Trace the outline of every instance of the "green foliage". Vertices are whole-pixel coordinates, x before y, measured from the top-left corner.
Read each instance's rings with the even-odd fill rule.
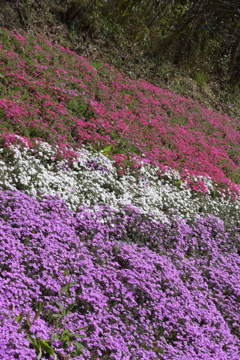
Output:
[[[66,348],[68,348],[71,344],[71,342],[74,346],[74,350],[70,352],[71,357],[77,356],[81,354],[83,349],[86,348],[76,339],[80,338],[84,338],[86,336],[78,333],[72,332],[68,329],[65,329],[59,334],[52,335],[51,341],[58,339],[63,343]],[[83,327],[78,329],[75,331],[80,331],[87,328],[88,327]]]
[[[196,81],[199,86],[202,86],[209,82],[209,79],[207,75],[203,73],[196,73]]]
[[[48,355],[54,355],[54,360],[58,359],[56,354],[52,347],[47,343],[49,342],[38,337],[36,337],[36,338],[30,335],[26,337],[27,338],[32,346],[36,351],[37,355],[37,360],[40,360],[44,354],[44,353]]]
[[[72,99],[68,101],[67,108],[73,116],[75,116],[80,119],[80,118],[84,117],[87,119],[89,119],[93,117],[94,116],[94,112],[91,110],[89,108],[88,104],[86,104],[79,96],[76,98]]]
[[[80,355],[85,347],[77,340],[86,336],[77,332],[88,328],[88,326],[76,329],[73,331],[67,328],[65,319],[67,315],[71,313],[76,304],[75,302],[67,305],[67,298],[71,298],[70,291],[71,287],[77,282],[73,281],[67,283],[63,285],[60,291],[60,297],[61,301],[57,302],[58,312],[56,313],[49,312],[47,315],[44,309],[44,303],[40,302],[37,305],[37,310],[31,323],[30,316],[30,312],[26,313],[23,311],[14,319],[20,324],[20,331],[24,331],[29,342],[32,348],[36,349],[37,360],[40,360],[43,356],[48,358],[48,356],[53,355],[55,360],[57,360],[57,354],[51,344],[53,342],[57,339],[61,341],[65,349],[68,349],[71,344],[74,344],[74,349],[70,352],[70,356],[73,358]],[[52,323],[54,326],[54,330],[52,334],[51,339],[42,339],[34,335],[31,330],[31,327],[40,315],[47,318],[49,323]]]
[[[91,56],[91,42],[94,46],[94,59],[96,54],[100,60],[103,54],[104,62],[111,63],[120,69],[128,72],[134,78],[143,77],[151,82],[169,86],[171,90],[192,96],[191,91],[202,103],[208,81],[212,87],[212,81],[224,84],[224,94],[228,95],[228,88],[226,84],[234,82],[239,90],[239,55],[235,58],[234,54],[239,52],[238,42],[239,30],[238,26],[240,5],[238,0],[215,1],[207,0],[203,2],[199,0],[194,1],[168,0],[163,1],[151,0],[79,0],[59,1],[55,0],[51,2],[44,0],[32,6],[32,0],[15,1],[14,11],[10,13],[16,17],[16,28],[19,27],[19,16],[24,29],[28,28],[32,32],[36,30],[30,26],[38,22],[44,25],[41,32],[45,36],[47,29],[52,40],[72,49],[81,49],[81,55]],[[179,75],[184,73],[191,76],[204,94],[197,94],[191,86],[186,89],[176,85],[176,71]],[[81,104],[74,110],[74,104],[69,104],[69,109],[73,115],[91,117],[85,104]],[[211,99],[207,102],[214,106],[218,106],[219,101],[227,103],[221,94],[213,91],[209,96],[215,96],[215,104]],[[15,21],[7,18],[8,0],[3,0],[3,17],[6,15],[5,24]],[[0,39],[7,50],[9,40],[7,34],[0,30]],[[31,60],[30,51],[24,48],[27,66],[31,67]],[[16,42],[17,51],[22,54],[23,50]],[[237,95],[232,97],[230,101],[235,103],[238,95],[238,90]],[[237,107],[231,115],[235,117],[238,111]],[[65,31],[57,32],[59,27],[64,27]],[[47,44],[41,44],[47,51]],[[53,64],[59,60],[53,59]],[[35,59],[40,60],[40,55]]]
[[[232,181],[235,182],[236,184],[240,184],[240,166],[235,172],[233,175],[231,171]]]
[[[60,293],[65,293],[67,297],[70,297],[70,295],[69,291],[72,286],[77,282],[75,281],[71,281],[73,282],[66,283],[66,284],[62,286]]]
[[[110,152],[113,146],[111,145],[106,146],[102,151],[101,149],[101,152],[102,154],[106,156],[109,155]]]
[[[173,180],[173,185],[179,188],[181,187],[182,182],[181,178],[180,180]]]
[[[24,311],[23,311],[15,318],[17,322],[21,323],[23,319],[24,313]]]

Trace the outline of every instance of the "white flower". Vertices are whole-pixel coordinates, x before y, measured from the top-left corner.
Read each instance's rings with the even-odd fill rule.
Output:
[[[91,205],[97,204],[101,205],[108,204],[114,209],[120,210],[130,204],[139,209],[141,213],[148,215],[153,214],[158,221],[167,222],[172,213],[181,218],[191,218],[198,217],[201,213],[217,215],[227,222],[233,224],[239,222],[239,208],[240,198],[234,201],[229,197],[212,197],[213,184],[209,178],[201,177],[196,177],[196,181],[201,180],[205,183],[208,189],[207,195],[195,194],[193,199],[192,192],[181,179],[180,174],[175,170],[167,169],[160,178],[156,169],[147,164],[143,164],[141,171],[141,177],[137,178],[132,175],[131,171],[119,179],[112,161],[101,154],[92,153],[84,148],[78,151],[76,159],[70,166],[65,159],[54,163],[49,160],[56,153],[48,143],[38,142],[39,149],[37,158],[33,149],[26,148],[21,150],[17,147],[12,145],[9,150],[13,158],[7,164],[4,159],[0,161],[0,185],[13,189],[20,189],[32,196],[41,197],[46,194],[57,195],[67,203],[70,209],[76,210],[84,204]],[[88,164],[93,162],[98,165],[94,171]]]

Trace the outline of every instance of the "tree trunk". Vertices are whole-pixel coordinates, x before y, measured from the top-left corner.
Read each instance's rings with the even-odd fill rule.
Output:
[[[228,69],[230,77],[232,77],[233,76],[234,66],[236,62],[237,57],[239,49],[240,49],[240,32],[239,30],[237,37],[237,38],[232,48],[230,61],[229,65],[229,69]]]

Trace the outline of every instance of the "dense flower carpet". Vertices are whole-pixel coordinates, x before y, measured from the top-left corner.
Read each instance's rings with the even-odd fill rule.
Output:
[[[236,120],[209,110],[192,100],[159,88],[142,80],[134,81],[107,64],[95,63],[41,37],[28,37],[2,29],[0,33],[0,292],[0,359],[5,360],[69,360],[240,360],[239,324],[240,276],[239,264],[240,214],[240,128]]]

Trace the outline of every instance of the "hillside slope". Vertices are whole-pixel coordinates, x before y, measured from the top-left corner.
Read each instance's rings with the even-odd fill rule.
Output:
[[[216,0],[213,4],[211,0],[188,2],[184,3],[179,0],[172,1],[124,0],[100,0],[96,1],[82,0],[40,0],[1,0],[0,27],[18,31],[23,36],[39,34],[55,43],[59,44],[74,51],[83,56],[114,65],[117,69],[126,73],[133,79],[143,78],[149,82],[161,87],[204,103],[207,107],[240,119],[239,106],[239,38],[239,0]]]
[[[0,30],[0,259],[0,355],[3,360],[67,359],[90,360],[238,360],[240,356],[239,325],[239,262],[240,204],[239,189],[240,131],[238,122],[230,117],[211,111],[194,101],[155,86],[144,80],[135,81],[107,64],[93,62],[40,36],[26,38],[15,31]]]

